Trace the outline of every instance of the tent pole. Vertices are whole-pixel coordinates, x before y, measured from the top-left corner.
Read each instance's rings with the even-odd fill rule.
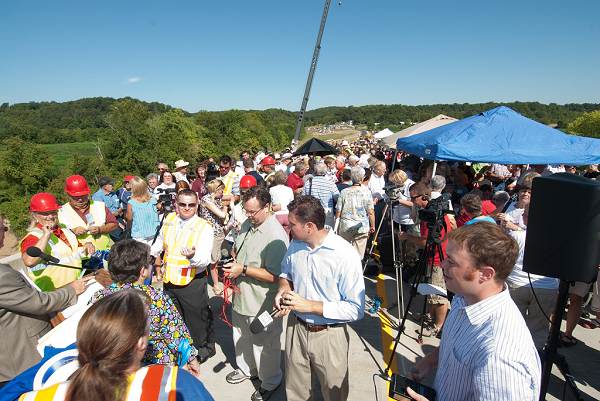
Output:
[[[394,152],[393,158],[392,167],[391,165],[390,173],[394,171],[395,166],[397,159],[397,155],[398,151],[396,148]]]
[[[435,176],[437,167],[437,161],[434,160],[434,162],[433,166],[431,180]]]

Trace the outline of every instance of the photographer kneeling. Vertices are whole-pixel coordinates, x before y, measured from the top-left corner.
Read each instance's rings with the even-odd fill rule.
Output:
[[[443,224],[437,224],[440,226],[439,235],[441,242],[441,256],[437,250],[433,256],[433,262],[430,254],[428,255],[427,266],[433,266],[432,271],[426,273],[430,283],[441,288],[446,289],[443,275],[441,267],[441,261],[446,258],[446,234],[452,230],[454,226],[448,214],[443,213]],[[442,208],[446,202],[443,196],[435,200],[431,200],[431,188],[423,183],[419,182],[412,185],[409,190],[410,194],[410,199],[414,206],[413,210],[419,210],[426,211],[428,215],[438,214],[437,209]],[[438,336],[444,323],[448,310],[449,303],[448,299],[439,295],[433,294],[428,296],[427,301],[429,305],[429,313],[433,320],[433,326],[428,334],[431,336]],[[415,236],[405,233],[400,233],[399,238],[415,244],[421,248],[425,248],[430,228],[434,225],[435,221],[425,221],[419,218],[423,213],[416,214],[412,217],[416,223],[420,224],[420,236]]]

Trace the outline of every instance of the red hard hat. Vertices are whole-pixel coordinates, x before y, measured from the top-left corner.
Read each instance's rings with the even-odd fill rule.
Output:
[[[80,175],[72,175],[66,179],[65,187],[65,191],[68,195],[73,196],[80,196],[90,194],[90,190],[86,181],[84,177]]]
[[[29,209],[32,212],[42,212],[55,211],[59,209],[59,206],[54,195],[49,193],[43,192],[34,195],[31,197]]]
[[[131,181],[132,181],[135,176],[131,175],[128,175],[124,176],[124,181],[130,182]]]
[[[260,164],[265,165],[275,165],[276,163],[274,159],[270,156],[266,156],[261,160]]]
[[[254,176],[248,174],[241,177],[239,187],[242,189],[246,189],[254,187],[258,184]]]

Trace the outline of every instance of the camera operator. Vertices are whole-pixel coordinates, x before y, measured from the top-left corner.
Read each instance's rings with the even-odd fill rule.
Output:
[[[436,222],[441,226],[439,234],[442,256],[436,247],[432,262],[431,258],[426,261],[428,267],[433,265],[430,275],[430,283],[444,289],[446,288],[441,267],[441,260],[446,258],[446,234],[451,231],[454,227],[451,220],[447,214],[443,214],[443,222]],[[449,303],[448,299],[440,295],[432,294],[427,299],[429,306],[429,312],[433,320],[433,327],[428,335],[434,336],[438,336],[445,320],[448,309]],[[435,202],[436,206],[443,207],[441,203],[447,203],[442,196],[435,201],[431,201],[431,188],[422,182],[419,182],[412,185],[409,190],[411,201],[417,209],[426,210]],[[402,233],[399,235],[400,239],[413,243],[420,247],[425,248],[429,232],[431,222],[424,221],[420,221],[420,236],[414,236],[407,233]]]
[[[439,400],[538,401],[541,377],[540,360],[529,331],[517,307],[511,298],[505,280],[513,268],[519,251],[518,244],[493,223],[480,222],[460,228],[448,234],[448,257],[443,262],[443,273],[449,290],[456,294],[452,302],[452,307],[445,326],[439,348],[428,354],[416,364],[411,376],[416,380],[420,380],[437,368],[434,386]],[[423,401],[427,399],[408,388],[408,393],[414,400]]]

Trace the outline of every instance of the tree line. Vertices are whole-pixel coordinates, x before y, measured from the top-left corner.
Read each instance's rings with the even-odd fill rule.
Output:
[[[71,174],[83,174],[94,189],[100,176],[107,175],[118,179],[126,174],[144,175],[154,170],[156,162],[160,160],[172,165],[177,158],[190,161],[193,166],[202,160],[226,154],[237,156],[241,150],[257,151],[263,149],[280,150],[288,146],[293,136],[297,113],[280,109],[256,110],[231,110],[219,112],[202,111],[191,113],[157,102],[149,103],[130,98],[117,99],[97,97],[68,102],[34,102],[10,105],[3,103],[0,107],[0,212],[9,218],[17,233],[22,234],[28,224],[27,207],[29,197],[36,192],[50,191],[66,202],[63,192],[64,179]],[[401,121],[406,123],[422,121],[440,114],[462,118],[496,107],[499,103],[418,106],[384,105],[329,107],[312,110],[306,113],[305,126],[352,120],[357,124],[373,125],[377,122],[384,126],[398,127]],[[600,137],[600,110],[600,104],[569,104],[565,105],[516,102],[505,104],[526,116],[543,123],[554,123],[572,133]],[[94,144],[98,151],[95,156],[74,154],[61,170],[53,168],[53,156],[43,144],[89,142]]]

